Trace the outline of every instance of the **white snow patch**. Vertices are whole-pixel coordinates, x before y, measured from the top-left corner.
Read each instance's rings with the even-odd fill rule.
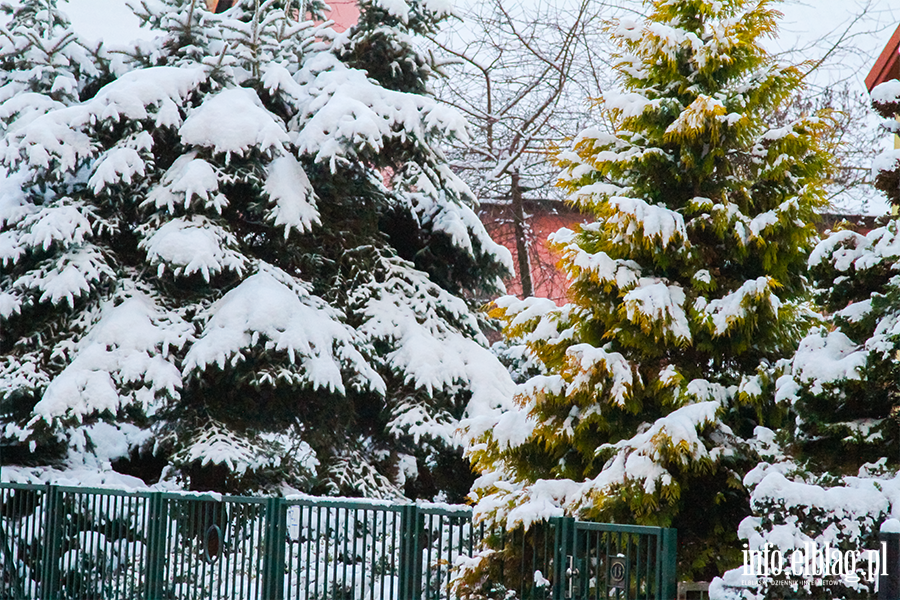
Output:
[[[879,531],[883,533],[900,533],[900,520],[895,518],[891,518],[884,521],[880,526]]]
[[[776,314],[781,305],[780,301],[772,292],[774,281],[770,278],[763,275],[754,280],[749,280],[742,284],[741,287],[721,298],[710,301],[704,311],[711,317],[715,335],[724,335],[736,323],[743,319],[752,308],[754,301],[768,304]]]
[[[242,156],[251,148],[257,148],[262,151],[279,150],[284,152],[284,143],[288,142],[288,135],[280,119],[265,109],[254,90],[243,88],[231,88],[222,91],[207,99],[192,111],[179,130],[182,143],[212,148],[216,153],[234,153]]]
[[[310,182],[300,163],[292,155],[285,155],[274,160],[269,166],[264,190],[275,205],[269,212],[276,226],[284,226],[286,240],[292,228],[301,233],[309,230],[313,224],[319,223],[319,215],[316,206],[317,198]]]
[[[139,243],[139,247],[147,252],[147,257],[150,262],[158,265],[158,275],[162,276],[166,266],[173,270],[175,276],[189,276],[199,271],[207,282],[214,276],[227,269],[239,274],[243,273],[246,263],[244,255],[234,250],[239,244],[235,236],[202,215],[194,215],[189,218],[177,218],[167,222]]]
[[[875,86],[870,93],[870,97],[873,103],[880,104],[887,104],[900,102],[900,80],[892,79]]]
[[[219,213],[228,203],[224,195],[217,193],[219,188],[218,176],[214,167],[206,161],[197,157],[197,152],[191,151],[178,157],[167,170],[160,183],[151,189],[142,205],[152,205],[158,209],[165,208],[173,214],[177,205],[189,208],[194,198],[198,198],[207,206],[211,206]]]
[[[686,297],[683,289],[678,285],[670,285],[663,281],[656,278],[641,278],[636,287],[624,295],[623,301],[628,319],[632,322],[642,327],[643,331],[648,331],[651,324],[661,324],[666,332],[680,342],[688,342],[693,338],[686,314],[683,307]]]
[[[845,379],[859,379],[861,370],[865,365],[868,358],[868,352],[856,344],[841,331],[824,332],[820,330],[812,333],[802,340],[793,360],[792,373],[797,381],[810,386],[811,393],[818,394],[824,391],[823,385]]]
[[[104,303],[99,319],[75,345],[71,362],[49,383],[41,399],[33,409],[34,418],[48,421],[63,416],[73,417],[80,422],[84,416],[108,411],[114,414],[132,401],[141,404],[145,412],[152,411],[157,396],[164,393],[175,398],[183,382],[171,355],[173,350],[183,347],[192,337],[193,328],[179,317],[161,307],[147,294],[132,290],[118,306],[112,300]],[[150,393],[141,393],[144,386]]]

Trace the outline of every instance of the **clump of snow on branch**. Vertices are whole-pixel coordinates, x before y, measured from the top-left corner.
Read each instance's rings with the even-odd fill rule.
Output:
[[[266,349],[286,354],[291,364],[297,364],[300,377],[315,387],[345,392],[341,359],[347,361],[361,384],[375,390],[384,391],[384,383],[353,346],[353,333],[342,324],[338,313],[310,294],[299,284],[285,284],[272,273],[261,271],[247,278],[206,311],[207,320],[203,330],[185,356],[183,369],[186,374],[203,371],[213,364],[220,369],[243,360],[242,349],[262,342]]]
[[[193,329],[189,324],[159,305],[153,295],[134,289],[117,300],[111,300],[101,305],[96,320],[80,340],[61,343],[54,352],[69,363],[49,384],[34,409],[35,419],[50,420],[61,417],[71,417],[79,421],[86,415],[106,411],[114,413],[130,404],[138,404],[143,410],[152,412],[163,398],[176,398],[183,384],[175,353],[193,340]]]

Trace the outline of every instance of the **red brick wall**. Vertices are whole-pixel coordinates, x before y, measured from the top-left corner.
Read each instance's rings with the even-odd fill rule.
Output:
[[[592,219],[563,205],[555,205],[548,208],[544,205],[530,206],[526,205],[526,229],[533,287],[535,296],[549,298],[561,306],[567,301],[568,282],[565,273],[557,268],[558,257],[548,248],[547,239],[549,235],[564,227],[573,228]],[[488,232],[494,240],[508,248],[512,254],[514,265],[518,264],[511,208],[505,205],[495,205],[483,204],[479,211],[479,215]],[[521,297],[522,289],[520,278],[516,275],[505,282],[508,293]]]

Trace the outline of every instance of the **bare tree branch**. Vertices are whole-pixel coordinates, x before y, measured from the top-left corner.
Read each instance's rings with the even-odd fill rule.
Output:
[[[435,51],[456,61],[444,68],[445,78],[436,83],[436,96],[471,119],[473,140],[468,144],[457,143],[447,151],[453,167],[464,178],[479,198],[493,205],[492,215],[509,227],[499,225],[495,233],[516,254],[525,249],[529,256],[516,259],[520,270],[528,265],[537,288],[549,280],[556,267],[546,251],[545,230],[531,222],[535,216],[522,205],[534,196],[562,204],[562,193],[553,186],[558,171],[550,160],[550,152],[583,127],[582,119],[589,96],[612,82],[612,70],[609,66],[609,42],[600,21],[612,14],[607,4],[599,0],[560,0],[556,2],[519,3],[512,0],[486,0],[461,6],[462,25],[432,37]],[[529,274],[519,273],[518,281],[527,281]]]

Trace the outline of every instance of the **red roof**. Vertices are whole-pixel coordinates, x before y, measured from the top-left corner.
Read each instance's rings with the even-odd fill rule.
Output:
[[[865,82],[867,89],[871,92],[874,87],[886,81],[893,79],[900,79],[900,26],[898,26],[891,37],[887,45],[881,53],[874,66],[866,77]]]

